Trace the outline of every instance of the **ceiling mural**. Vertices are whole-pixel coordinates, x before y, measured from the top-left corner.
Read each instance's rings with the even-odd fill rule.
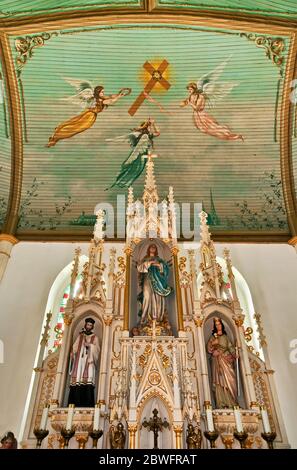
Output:
[[[160,199],[166,197],[170,185],[174,186],[175,198],[184,213],[191,213],[192,227],[197,217],[195,204],[207,211],[214,236],[229,238],[235,234],[290,238],[283,188],[281,156],[282,142],[282,108],[285,89],[287,60],[291,49],[291,37],[288,32],[264,33],[262,28],[240,29],[233,21],[229,23],[182,21],[143,18],[138,23],[136,15],[123,22],[93,21],[59,24],[58,28],[38,30],[36,24],[32,33],[19,31],[9,35],[9,43],[19,99],[19,117],[22,135],[22,181],[16,233],[19,238],[35,236],[54,238],[60,235],[71,238],[90,236],[95,220],[95,208],[100,203],[109,204],[115,212],[125,213],[121,202],[132,184],[137,197],[142,194],[148,152],[156,153],[155,170]],[[53,0],[44,0],[29,6],[29,2],[6,1],[0,12],[8,18],[17,20],[21,15],[41,15],[44,8],[56,14],[98,8],[96,1],[63,0],[58,4]],[[4,221],[10,190],[10,131],[4,85],[2,80],[1,124],[0,187],[0,209]],[[261,9],[261,14],[293,17],[296,11],[292,2],[251,2],[246,0],[240,3],[244,11],[254,8],[254,13]],[[201,2],[193,0],[183,7],[233,10],[237,4],[234,0]],[[142,8],[147,2],[99,2],[101,7]],[[292,176],[297,174],[296,124],[292,132]],[[173,0],[159,0],[153,4],[157,10],[181,7],[181,2]]]

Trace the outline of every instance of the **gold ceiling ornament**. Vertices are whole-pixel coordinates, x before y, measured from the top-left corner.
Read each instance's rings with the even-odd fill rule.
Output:
[[[35,35],[29,36],[25,36],[19,37],[15,39],[15,49],[17,52],[16,62],[18,74],[22,71],[22,69],[29,59],[32,58],[34,49],[45,45],[45,42],[54,36],[58,36],[58,32],[54,32],[50,33],[43,33]]]
[[[283,38],[279,37],[271,37],[263,35],[259,35],[254,33],[240,33],[240,37],[245,37],[249,40],[254,42],[256,46],[265,50],[266,55],[279,69],[280,76],[283,76],[283,72],[284,58],[283,54],[285,50],[285,42]]]

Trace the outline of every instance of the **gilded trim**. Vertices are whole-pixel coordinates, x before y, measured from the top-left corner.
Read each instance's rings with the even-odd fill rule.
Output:
[[[93,10],[88,16],[70,14],[49,15],[43,17],[41,21],[33,17],[28,18],[25,23],[22,18],[18,21],[15,19],[11,26],[8,25],[9,21],[0,22],[0,29],[11,35],[28,35],[36,33],[65,29],[73,28],[96,26],[102,24],[124,24],[135,23],[139,24],[148,23],[179,24],[186,25],[199,25],[206,27],[233,30],[240,32],[249,32],[257,28],[257,34],[264,34],[276,36],[288,35],[295,32],[297,21],[291,25],[290,22],[282,22],[278,24],[267,23],[267,18],[262,18],[257,21],[253,18],[249,17],[242,21],[233,15],[232,18],[218,17],[211,14],[203,15],[197,12],[186,11],[178,12],[175,10],[169,10],[167,14],[162,10],[155,9],[149,12],[140,10],[132,11],[102,11],[95,14]]]
[[[8,36],[0,31],[0,47],[2,58],[3,74],[5,79],[8,104],[11,135],[11,165],[10,190],[6,218],[3,231],[8,234],[15,234],[18,222],[18,215],[21,197],[23,169],[23,152],[22,129],[22,115],[16,74]]]
[[[287,243],[291,237],[289,232],[262,232],[249,232],[224,231],[220,232],[212,232],[212,237],[214,242],[243,243]],[[59,242],[82,242],[84,241],[89,242],[92,237],[92,230],[77,233],[66,231],[20,231],[17,232],[17,236],[20,241],[36,242],[36,241]],[[106,240],[106,242],[115,243],[121,243],[125,242],[125,238],[111,238]],[[189,242],[194,241],[188,239],[180,238],[177,242]]]
[[[125,249],[126,255],[126,278],[124,294],[124,322],[123,329],[127,331],[129,331],[129,327],[130,305],[130,282],[131,260],[131,248],[129,247]]]
[[[179,275],[178,260],[178,248],[173,246],[172,251],[174,266],[175,283],[176,291],[177,311],[178,319],[177,317],[178,323],[178,331],[184,331],[183,314],[182,303],[181,292]]]
[[[297,206],[294,185],[294,181],[292,167],[292,142],[293,120],[293,106],[290,100],[290,95],[291,91],[290,84],[294,77],[294,72],[296,72],[297,62],[297,34],[295,33],[291,39],[290,50],[288,54],[282,100],[280,124],[281,122],[280,133],[280,157],[281,175],[284,201],[286,209],[288,222],[291,233],[293,237],[297,234]]]
[[[3,241],[5,241],[11,243],[13,245],[17,244],[20,241],[17,238],[10,234],[5,233],[1,233],[0,236],[0,242]]]
[[[297,236],[294,236],[294,237],[289,240],[288,239],[288,244],[292,246],[297,246]]]

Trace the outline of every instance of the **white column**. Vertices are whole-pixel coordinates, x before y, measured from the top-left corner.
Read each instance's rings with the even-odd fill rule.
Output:
[[[243,318],[239,319],[235,319],[235,322],[238,328],[237,333],[237,337],[240,357],[243,376],[245,379],[244,389],[246,402],[246,407],[249,408],[251,407],[251,404],[256,402],[256,397],[255,393],[253,380],[248,356],[247,347],[245,341],[243,326]]]
[[[104,327],[102,335],[102,343],[101,360],[99,374],[98,401],[100,403],[104,402],[106,405],[106,395],[107,397],[106,388],[106,382],[108,371],[109,366],[110,368],[109,357],[109,350],[111,342],[111,328],[112,318],[108,317],[104,319]]]
[[[0,283],[2,279],[6,269],[10,256],[13,246],[18,243],[18,241],[13,235],[5,234],[0,234]]]
[[[204,397],[204,401],[211,402],[210,386],[208,372],[207,364],[207,360],[205,346],[205,345],[202,328],[202,320],[196,320],[195,324],[197,326],[196,330],[198,338],[197,344],[198,344],[200,360],[200,365],[201,369],[200,372],[202,380],[203,391]]]

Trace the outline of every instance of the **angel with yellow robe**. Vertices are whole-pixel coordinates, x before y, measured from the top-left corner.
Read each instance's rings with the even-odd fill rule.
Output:
[[[66,99],[76,103],[80,103],[87,107],[82,113],[62,123],[56,127],[53,134],[49,139],[47,147],[52,147],[60,140],[70,138],[92,127],[96,120],[98,114],[107,109],[109,105],[116,103],[122,97],[130,94],[131,90],[130,88],[123,88],[116,94],[105,96],[104,93],[104,87],[100,85],[93,87],[89,82],[73,79],[66,79],[70,84],[75,87],[77,92],[77,94]]]

